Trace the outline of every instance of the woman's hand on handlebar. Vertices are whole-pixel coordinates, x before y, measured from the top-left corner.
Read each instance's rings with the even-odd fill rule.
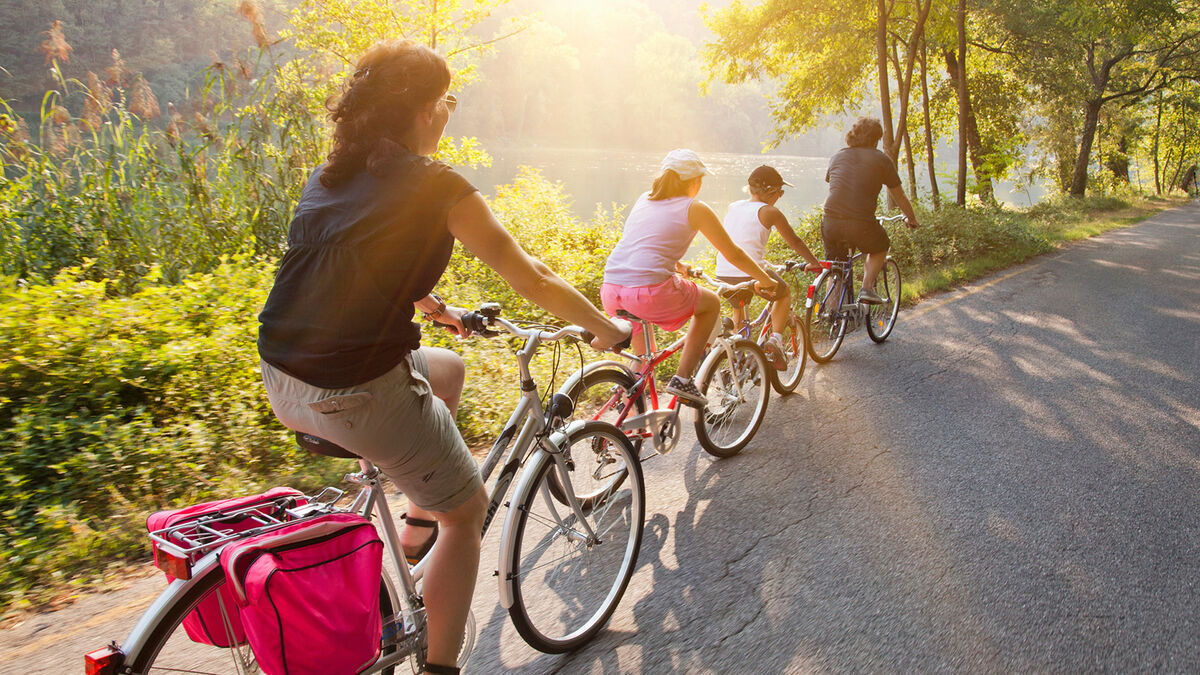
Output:
[[[464,338],[472,335],[472,331],[463,324],[462,316],[470,311],[460,307],[447,305],[443,313],[438,319],[436,323],[457,335]]]
[[[618,351],[629,346],[632,333],[632,324],[624,319],[609,319],[610,329],[603,334],[596,333],[589,343],[591,347],[599,351],[606,351],[616,347]]]
[[[906,226],[910,229],[914,230],[918,228],[919,224],[915,217],[906,217],[905,222]]]
[[[819,263],[807,262],[804,268],[804,272],[819,272],[824,269]]]

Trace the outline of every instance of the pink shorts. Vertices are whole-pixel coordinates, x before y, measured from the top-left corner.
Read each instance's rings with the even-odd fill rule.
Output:
[[[601,299],[603,308],[610,316],[617,316],[617,310],[623,309],[656,325],[666,331],[674,331],[683,327],[694,314],[700,297],[700,290],[694,282],[672,275],[669,279],[657,284],[635,287],[629,287],[608,283],[601,284]],[[633,323],[634,335],[641,331],[640,323]]]

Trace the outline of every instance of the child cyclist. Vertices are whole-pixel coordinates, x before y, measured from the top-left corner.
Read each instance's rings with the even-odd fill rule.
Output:
[[[627,217],[620,240],[607,259],[600,296],[605,311],[614,316],[623,309],[668,331],[677,330],[691,320],[680,355],[678,369],[664,390],[690,405],[703,408],[707,401],[691,379],[720,315],[720,303],[715,293],[677,275],[687,276],[692,270],[681,262],[697,232],[703,233],[707,240],[739,270],[757,281],[756,289],[765,294],[772,294],[779,284],[750,256],[731,240],[712,208],[696,199],[707,169],[694,151],[679,148],[667,154],[651,190],[639,197]],[[640,350],[643,343],[635,338],[633,344]]]
[[[759,265],[763,265],[766,246],[772,230],[777,230],[785,242],[809,263],[805,270],[817,271],[821,269],[817,258],[797,235],[782,212],[774,206],[784,193],[783,186],[793,186],[784,180],[777,170],[764,164],[750,172],[747,188],[750,198],[730,204],[724,222],[724,226],[732,241],[749,254]],[[766,352],[776,369],[783,370],[787,367],[782,348],[782,334],[790,317],[789,287],[774,271],[769,271],[779,282],[774,309],[771,316],[772,334],[766,345]],[[730,284],[743,283],[749,279],[723,255],[718,253],[715,271],[719,279]],[[742,306],[733,306],[734,323],[740,326],[746,317]]]

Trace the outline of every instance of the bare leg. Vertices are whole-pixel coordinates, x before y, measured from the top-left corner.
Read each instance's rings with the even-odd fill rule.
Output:
[[[686,378],[692,377],[707,344],[707,340],[720,316],[720,301],[714,292],[706,288],[700,288],[701,294],[681,351],[677,375]]]
[[[438,539],[429,555],[422,590],[427,612],[428,628],[428,662],[439,665],[455,666],[473,593],[479,565],[482,526],[488,503],[486,491],[483,487],[465,504],[450,512],[436,514],[440,531]]]
[[[777,298],[773,307],[771,315],[772,332],[782,334],[787,326],[788,321],[791,313],[790,304],[790,290],[787,284],[778,285]]]
[[[864,270],[864,277],[863,288],[874,291],[876,280],[880,271],[882,270],[886,263],[887,251],[867,254]]]

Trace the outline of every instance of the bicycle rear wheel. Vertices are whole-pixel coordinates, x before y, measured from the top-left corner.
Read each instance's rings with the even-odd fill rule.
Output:
[[[818,363],[825,363],[832,359],[840,347],[845,337],[845,319],[841,312],[841,290],[833,280],[841,278],[837,274],[826,274],[817,282],[813,292],[812,303],[806,309],[806,325],[810,357]]]
[[[534,477],[511,500],[516,510],[512,530],[505,535],[513,537],[509,567],[513,584],[513,603],[509,610],[514,626],[528,644],[548,654],[575,650],[593,638],[605,625],[617,607],[635,567],[640,547],[645,513],[643,477],[640,464],[627,437],[610,424],[593,421],[574,429],[567,439],[560,465],[553,456],[539,452]],[[561,485],[564,472],[574,493],[591,495],[588,508],[581,510],[589,528],[578,522],[575,511],[551,495],[550,477],[557,474]],[[591,455],[598,447],[609,459],[594,470],[592,464],[573,460],[578,455]],[[628,477],[618,488],[612,477],[619,471]]]
[[[902,284],[898,267],[894,260],[889,257],[876,282],[877,293],[887,301],[883,304],[871,306],[866,326],[869,337],[876,343],[880,343],[887,339],[894,327],[900,305]]]
[[[793,392],[803,376],[808,357],[807,332],[802,321],[792,314],[782,336],[783,351],[785,359],[786,367],[783,371],[772,369],[772,383],[775,391],[781,395],[787,395]]]
[[[765,416],[770,390],[769,365],[761,349],[752,341],[744,339],[730,341],[728,350],[718,343],[700,368],[697,378],[697,386],[708,401],[706,407],[696,411],[695,430],[698,440],[706,451],[717,457],[730,457],[740,452],[753,437]]]
[[[628,392],[634,384],[634,378],[620,368],[604,367],[589,372],[574,386],[565,392],[576,405],[571,420],[598,420],[615,425],[621,410],[629,401]],[[582,499],[584,509],[590,508],[592,500],[619,486],[625,480],[626,472],[618,470],[611,474],[611,485],[595,485],[592,494],[576,493],[577,498]],[[591,461],[593,466],[604,461],[606,456],[601,442],[588,453],[582,453],[576,461],[585,462]],[[551,492],[561,504],[567,504],[566,494],[556,473],[551,472],[548,479]],[[634,399],[629,416],[644,414],[646,406],[644,398]],[[635,454],[639,456],[644,439],[630,437]]]
[[[170,607],[164,611],[158,624],[152,627],[141,649],[126,656],[127,669],[122,671],[139,675],[153,675],[184,672],[212,675],[255,675],[263,672],[257,663],[248,643],[226,647],[219,647],[192,641],[181,623],[201,602],[210,597],[221,597],[220,590],[225,587],[226,577],[220,564],[207,570],[186,593],[180,595]],[[232,635],[231,618],[236,610],[233,606],[225,607],[223,600],[219,626],[205,625],[210,635]],[[387,635],[389,619],[394,614],[391,599],[381,580],[380,595],[380,609]],[[369,670],[364,672],[391,675],[395,668],[390,666],[377,670]],[[382,650],[382,654],[391,653],[396,648],[390,645]]]

